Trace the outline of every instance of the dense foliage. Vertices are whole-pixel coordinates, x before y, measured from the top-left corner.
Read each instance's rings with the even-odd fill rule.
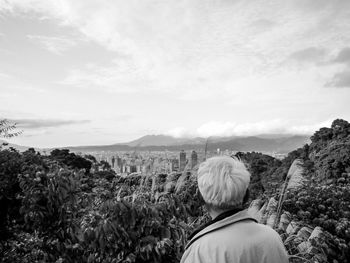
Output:
[[[203,203],[198,193],[195,172],[164,174],[132,175],[125,177],[117,176],[106,162],[97,162],[93,156],[80,156],[65,150],[54,150],[47,156],[30,149],[22,153],[15,150],[2,148],[0,154],[0,259],[5,262],[179,262],[189,233],[209,219],[203,208]],[[258,198],[264,200],[274,196],[278,199],[281,187],[290,166],[296,158],[301,159],[303,163],[305,181],[303,186],[289,191],[283,205],[284,214],[288,210],[291,219],[304,227],[297,233],[302,233],[306,229],[323,229],[327,238],[312,244],[326,256],[316,262],[346,262],[349,257],[350,234],[350,124],[342,120],[335,120],[330,128],[322,128],[311,137],[311,143],[290,153],[285,159],[281,160],[259,153],[237,153],[238,157],[245,161],[252,175],[250,190],[252,199]],[[299,238],[292,230],[284,230],[280,233],[290,253],[295,254],[293,262],[307,262],[306,258],[315,260],[315,251],[308,251],[307,255],[300,252],[300,243],[291,242],[293,236]]]
[[[346,262],[350,255],[349,245],[350,243],[350,178],[341,178],[340,180],[335,182],[336,183],[317,185],[315,184],[307,185],[298,191],[290,194],[284,204],[286,209],[293,214],[295,219],[311,226],[320,226],[332,236],[328,243],[330,248],[327,252],[330,259],[336,259],[342,262]]]
[[[284,204],[284,208],[293,214],[296,219],[312,226],[320,226],[332,236],[331,240],[334,241],[329,245],[333,248],[327,251],[330,261],[335,259],[341,262],[346,262],[350,257],[350,124],[343,120],[338,119],[333,122],[331,128],[323,128],[316,132],[311,138],[311,144],[297,150],[293,154],[298,153],[297,156],[304,159],[305,177],[307,180],[303,187],[295,191],[290,192]]]
[[[22,154],[12,149],[0,151],[1,171],[1,198],[2,202],[1,229],[7,235],[1,235],[3,239],[0,246],[2,262],[167,262],[178,262],[185,246],[187,234],[202,222],[196,218],[203,215],[200,199],[195,199],[197,189],[195,178],[191,173],[152,176],[133,176],[125,178],[116,176],[113,171],[103,170],[92,173],[77,169],[81,162],[77,156],[66,151],[56,150],[48,156],[43,156],[31,149]],[[73,161],[66,161],[70,155]]]
[[[50,153],[50,157],[54,160],[55,160],[62,164],[66,165],[71,168],[76,169],[85,169],[85,173],[89,173],[92,165],[92,162],[89,160],[73,153],[69,152],[69,150],[67,149],[55,149]]]
[[[284,177],[287,169],[285,171],[281,171],[281,161],[270,156],[265,154],[254,152],[249,152],[245,153],[239,152],[235,155],[246,163],[247,167],[251,174],[251,181],[249,190],[251,194],[251,199],[255,199],[259,197],[263,194],[268,195],[276,191],[276,189],[280,184]]]

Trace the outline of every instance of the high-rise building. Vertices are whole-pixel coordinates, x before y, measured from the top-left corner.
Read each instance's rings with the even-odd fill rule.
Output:
[[[186,164],[186,153],[183,149],[180,153],[179,160],[179,171],[184,171]]]
[[[124,159],[122,159],[121,166],[121,171],[122,173],[126,172],[126,160]]]
[[[193,169],[198,163],[198,156],[196,152],[196,151],[193,150],[191,154],[191,169]]]
[[[116,159],[117,165],[120,169],[122,166],[122,160],[118,155]]]
[[[115,166],[115,158],[113,155],[111,161],[112,166],[113,170]]]
[[[172,165],[171,169],[173,170],[171,171],[178,171],[179,169],[179,160],[177,159],[172,159],[171,161]]]
[[[134,165],[130,165],[130,173],[134,173],[137,172],[137,166],[133,164]]]

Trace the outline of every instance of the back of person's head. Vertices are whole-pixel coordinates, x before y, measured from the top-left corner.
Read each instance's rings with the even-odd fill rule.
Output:
[[[236,208],[241,206],[250,181],[250,175],[243,162],[235,158],[224,156],[220,156],[214,157],[208,159],[199,166],[198,173],[198,184],[199,190],[206,204],[214,208],[223,210],[228,209]]]

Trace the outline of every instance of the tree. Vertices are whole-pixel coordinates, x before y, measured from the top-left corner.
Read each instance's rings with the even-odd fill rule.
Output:
[[[13,149],[8,149],[4,150],[0,150],[0,208],[0,239],[6,238],[8,234],[7,227],[9,219],[9,214],[17,209],[14,208],[19,208],[18,201],[16,200],[16,196],[20,191],[18,180],[18,176],[21,172],[21,170],[23,163],[20,153]]]
[[[69,149],[55,149],[50,153],[50,157],[55,160],[68,166],[69,167],[76,169],[85,169],[86,173],[89,173],[92,165],[92,162],[78,155],[69,152]]]
[[[87,154],[88,155],[84,155],[84,158],[91,161],[93,163],[97,163],[97,161],[95,157],[93,155]]]
[[[101,160],[100,163],[100,165],[103,171],[107,170],[111,170],[111,166],[107,161],[103,160]]]
[[[7,230],[8,212],[11,210],[15,210],[14,207],[17,207],[16,194],[20,191],[17,176],[21,171],[21,167],[22,161],[18,152],[12,148],[8,150],[1,150],[1,144],[0,146],[0,164],[1,162],[0,171],[0,211],[1,209],[0,218],[0,238],[6,238],[7,234]],[[15,132],[16,124],[11,124],[8,120],[4,119],[0,121],[0,138],[10,138],[18,135],[22,132]],[[2,145],[6,145],[4,142]]]

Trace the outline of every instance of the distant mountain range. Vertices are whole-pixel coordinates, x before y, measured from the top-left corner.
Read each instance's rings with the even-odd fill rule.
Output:
[[[11,147],[17,149],[19,151],[24,151],[28,149],[30,147],[24,146],[23,146],[15,144],[8,143],[4,140],[0,140],[0,145],[3,145],[2,148],[9,148]]]
[[[239,136],[223,137],[210,137],[208,140],[208,150],[211,151],[219,148],[222,150],[228,149],[238,151],[255,151],[264,152],[287,153],[300,147],[309,142],[309,136],[299,135],[262,134],[264,135],[251,136],[243,137]],[[190,150],[204,150],[207,139],[199,137],[193,138],[177,138],[166,135],[147,135],[133,141],[125,143],[119,143],[110,145],[82,146],[72,147],[74,146],[60,147],[61,148],[65,148],[75,152],[89,152],[112,151],[132,151],[136,150],[141,151],[160,151],[167,150],[171,151]],[[12,147],[22,151],[28,149],[29,147],[12,144],[8,144],[7,148]],[[53,149],[42,149],[48,152]],[[1,143],[6,141],[0,140]]]
[[[238,151],[257,151],[266,152],[287,153],[300,147],[309,142],[309,136],[299,135],[289,135],[267,134],[262,135],[245,137],[234,136],[228,137],[210,137],[208,141],[208,150],[212,151],[218,148],[222,150],[228,149]],[[131,142],[114,144],[110,145],[92,146],[66,147],[72,151],[88,152],[109,151],[130,151],[134,150],[147,151],[158,151],[167,150],[171,151],[190,150],[204,150],[207,139],[199,137],[195,138],[177,138],[166,135],[147,135]]]
[[[127,145],[131,147],[137,147],[158,146],[171,146],[187,144],[201,144],[205,143],[206,139],[198,137],[199,138],[176,138],[171,136],[165,135],[147,135],[140,138],[130,142],[126,143],[116,144],[117,145]]]

